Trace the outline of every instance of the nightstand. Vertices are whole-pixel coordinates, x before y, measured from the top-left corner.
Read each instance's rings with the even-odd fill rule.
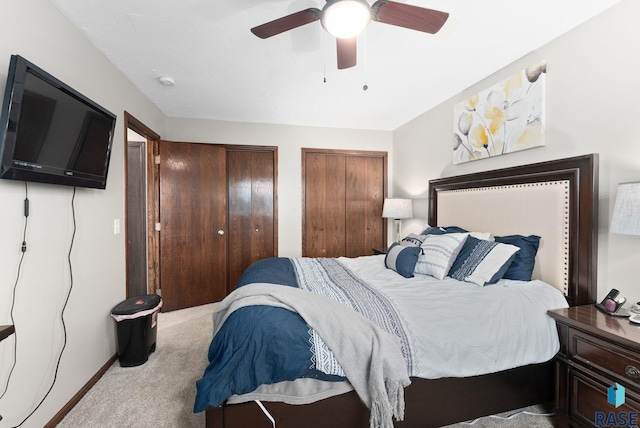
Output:
[[[609,316],[600,311],[593,305],[586,305],[551,311],[547,313],[556,320],[560,341],[560,350],[556,357],[556,427],[592,426],[601,426],[612,419],[601,419],[605,417],[635,417],[636,422],[640,422],[640,325],[633,324],[626,318]],[[624,396],[625,402],[617,408],[608,402],[608,390],[617,383],[625,388]]]
[[[387,249],[385,248],[372,248],[373,252],[373,256],[374,255],[386,254]]]

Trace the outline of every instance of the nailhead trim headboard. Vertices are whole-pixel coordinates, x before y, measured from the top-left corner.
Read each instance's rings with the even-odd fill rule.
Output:
[[[569,223],[569,181],[563,180],[538,183],[531,183],[441,191],[438,195],[438,226],[459,226],[471,231],[490,232],[495,236],[512,235],[536,235],[542,237],[537,255],[533,278],[542,280],[559,289],[564,295],[568,295]]]
[[[594,303],[597,293],[597,224],[598,202],[598,154],[590,154],[576,157],[459,176],[431,180],[429,184],[429,224],[440,226],[459,226],[469,230],[491,233],[498,236],[516,234],[527,235],[534,234],[542,237],[534,275],[560,289],[572,305]]]

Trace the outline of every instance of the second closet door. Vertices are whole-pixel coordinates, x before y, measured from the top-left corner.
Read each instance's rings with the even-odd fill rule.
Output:
[[[245,269],[255,261],[275,255],[276,217],[275,167],[276,163],[275,151],[241,150],[227,149],[227,167],[228,183],[227,187],[228,201],[228,252],[227,256],[228,270],[228,292],[233,291],[238,280]]]

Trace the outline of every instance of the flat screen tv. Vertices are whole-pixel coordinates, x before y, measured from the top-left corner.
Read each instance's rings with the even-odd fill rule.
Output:
[[[12,55],[9,68],[0,120],[0,178],[94,188],[105,189],[115,126],[116,116],[19,55]]]

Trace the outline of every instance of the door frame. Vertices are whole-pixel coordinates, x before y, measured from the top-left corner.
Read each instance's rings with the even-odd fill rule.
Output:
[[[160,220],[160,186],[159,165],[156,160],[159,155],[159,141],[163,140],[161,136],[125,110],[124,142],[127,142],[127,132],[129,128],[147,139],[146,147],[147,165],[146,177],[147,187],[147,290],[148,294],[161,294],[160,281],[160,238],[156,226]],[[274,254],[278,255],[278,150],[278,146],[254,145],[244,145],[205,143],[224,147],[228,150],[261,150],[273,152],[274,160]],[[125,239],[126,289],[128,298],[128,275],[129,271],[128,260],[128,237],[127,222],[125,218]],[[128,161],[127,150],[124,151],[125,194],[128,184]],[[125,216],[128,208],[125,196]]]
[[[146,174],[147,197],[146,201],[147,209],[147,294],[158,294],[159,288],[159,238],[154,226],[159,216],[158,210],[159,204],[159,185],[158,166],[155,161],[158,150],[158,142],[162,137],[125,110],[124,115],[125,125],[124,129],[125,137],[124,141],[127,142],[127,132],[129,128],[147,139],[145,146],[147,167]],[[128,223],[125,218],[125,240],[126,292],[128,297],[129,284],[128,239]],[[125,195],[127,193],[128,185],[128,150],[124,150]],[[127,199],[125,196],[125,216],[128,216],[128,206]]]

